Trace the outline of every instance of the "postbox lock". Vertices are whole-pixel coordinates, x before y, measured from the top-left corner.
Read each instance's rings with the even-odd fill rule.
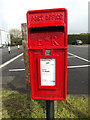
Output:
[[[46,49],[45,51],[45,55],[51,55],[51,50]]]

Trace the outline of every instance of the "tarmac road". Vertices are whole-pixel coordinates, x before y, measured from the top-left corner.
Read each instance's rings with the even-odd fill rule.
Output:
[[[80,45],[76,46],[78,45],[74,46],[70,45],[68,47],[68,71],[67,78],[68,76],[67,87],[67,93],[70,94],[88,94],[88,67],[89,69],[88,65],[90,61],[88,59],[88,46],[86,45],[78,46]],[[11,90],[15,90],[19,92],[26,92],[26,83],[25,78],[24,63],[23,56],[20,57],[9,64],[3,68],[2,69],[2,88],[4,89]],[[4,51],[2,58],[3,58],[3,63],[8,60],[22,53],[22,49],[18,50],[17,47],[13,47],[15,48],[12,48],[12,54],[8,55],[6,50],[2,50]]]
[[[12,58],[13,58],[21,53],[22,53],[22,45],[18,51],[18,47],[16,46],[14,47],[10,47],[10,53],[9,55],[8,48],[3,48],[1,49],[0,47],[0,60],[2,60],[2,64],[11,59]]]

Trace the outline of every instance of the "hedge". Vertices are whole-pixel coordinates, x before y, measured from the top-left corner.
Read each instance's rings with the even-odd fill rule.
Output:
[[[74,40],[82,40],[83,42],[83,44],[90,44],[90,34],[69,34],[68,37],[68,44],[72,44],[72,43],[76,41]]]

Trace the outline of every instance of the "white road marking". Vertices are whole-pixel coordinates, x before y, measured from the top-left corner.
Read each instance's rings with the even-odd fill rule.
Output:
[[[67,53],[73,56],[82,60],[90,63],[90,61],[86,59],[76,55],[71,53]]]
[[[12,62],[23,55],[23,53],[22,53],[17,56],[6,62],[1,65],[0,64],[0,69],[4,67]]]
[[[21,59],[21,61],[24,61],[24,59]]]
[[[77,66],[67,66],[68,69],[75,68],[80,68],[89,67],[90,65],[79,65]],[[9,69],[9,72],[14,72],[21,71],[25,71],[25,69]]]
[[[75,58],[75,56],[68,56],[68,58]]]
[[[78,46],[74,45],[72,46],[77,47],[88,47],[88,45],[76,45]]]
[[[9,71],[11,72],[16,71],[24,71],[26,69],[10,69]]]
[[[90,65],[81,65],[77,66],[67,66],[67,68],[80,68],[89,67]]]

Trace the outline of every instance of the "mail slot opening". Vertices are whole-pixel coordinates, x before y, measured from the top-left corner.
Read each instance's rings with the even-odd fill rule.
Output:
[[[42,32],[48,32],[46,31],[51,32],[57,31],[64,32],[65,27],[63,26],[55,26],[51,27],[40,27],[34,28],[30,28],[31,33]]]

